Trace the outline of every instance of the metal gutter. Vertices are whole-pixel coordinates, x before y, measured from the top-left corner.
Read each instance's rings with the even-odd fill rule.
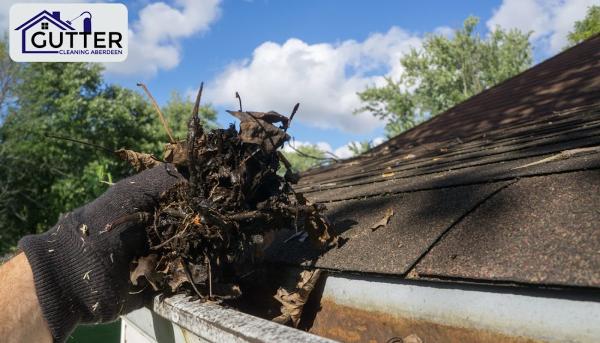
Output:
[[[225,308],[215,304],[190,301],[188,296],[177,295],[162,300],[158,298],[154,298],[153,311],[163,317],[197,337],[197,342],[250,342],[254,343],[263,342],[288,342],[311,343],[330,343],[334,341],[269,321],[231,309]]]
[[[214,304],[191,301],[189,297],[178,295],[163,299],[155,298],[152,308],[139,310],[124,317],[121,343],[275,342],[305,342],[330,343],[335,341],[352,342],[413,342],[409,337],[418,337],[414,342],[473,342],[481,343],[600,342],[600,297],[597,292],[574,289],[549,289],[407,280],[383,277],[334,274],[324,278],[307,304],[301,324],[309,333]],[[261,294],[252,294],[260,298]]]
[[[502,292],[496,287],[488,286],[454,285],[450,286],[431,282],[413,282],[384,278],[331,276],[326,279],[320,303],[320,310],[316,315],[310,332],[340,340],[361,342],[374,341],[385,341],[393,338],[416,334],[425,342],[539,342],[600,342],[600,299],[572,295],[565,298],[556,297],[560,292],[545,292],[540,290],[512,291],[506,287]]]

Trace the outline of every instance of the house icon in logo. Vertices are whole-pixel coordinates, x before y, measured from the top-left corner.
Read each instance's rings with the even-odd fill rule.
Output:
[[[28,51],[26,45],[26,41],[27,31],[33,28],[37,28],[43,31],[48,30],[50,24],[63,31],[76,31],[71,25],[66,22],[62,21],[60,17],[60,12],[56,11],[51,13],[45,10],[44,10],[39,13],[19,26],[14,30],[21,30],[22,40],[22,53],[58,53],[58,51],[39,51],[41,50]]]
[[[29,36],[28,31],[36,31],[40,33],[50,32],[51,24],[54,31],[77,31],[72,25],[72,20],[62,21],[60,11],[54,11],[50,12],[46,10],[43,10],[16,28],[15,31],[21,31],[22,41],[22,48],[21,46],[22,53],[58,53],[58,50],[42,50],[38,49],[28,50],[26,42],[33,41],[25,39]],[[85,11],[73,20],[77,19],[85,15],[89,15],[83,21],[83,33],[91,33],[91,12]]]

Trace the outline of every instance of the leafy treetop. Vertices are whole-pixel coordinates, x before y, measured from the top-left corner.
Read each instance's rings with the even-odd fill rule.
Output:
[[[164,130],[147,100],[136,91],[103,83],[101,66],[96,64],[76,63],[33,63],[20,65],[15,82],[11,83],[11,95],[13,100],[5,109],[4,119],[0,124],[0,227],[0,252],[12,248],[19,237],[29,233],[43,231],[56,222],[59,214],[73,209],[93,199],[106,190],[113,181],[124,177],[133,172],[129,166],[106,151],[71,142],[47,137],[53,135],[81,140],[114,150],[123,147],[137,151],[153,153],[160,156],[165,138]],[[190,101],[174,95],[163,110],[175,132],[180,135],[193,105]],[[201,112],[206,123],[212,125],[216,113],[211,107],[204,107]]]
[[[506,31],[496,27],[486,38],[481,38],[475,29],[479,21],[477,17],[469,17],[464,22],[463,28],[456,30],[451,37],[438,34],[431,34],[426,37],[420,49],[414,48],[400,59],[404,72],[398,81],[388,77],[385,84],[379,87],[373,86],[357,94],[364,105],[356,111],[366,111],[387,121],[386,130],[388,136],[394,136],[414,126],[426,118],[440,113],[462,101],[528,68],[532,61],[532,51],[528,40],[529,35],[516,30]]]
[[[596,5],[588,8],[586,16],[583,20],[574,22],[574,30],[568,34],[569,47],[577,44],[599,33],[600,33],[600,6]]]

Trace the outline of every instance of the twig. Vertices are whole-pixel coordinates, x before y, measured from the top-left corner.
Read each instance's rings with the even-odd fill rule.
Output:
[[[65,137],[48,134],[44,134],[45,137],[61,140],[71,141],[72,142],[92,147],[109,153],[114,154],[114,150],[92,143],[80,140]]]
[[[207,258],[208,264],[207,262],[208,268],[208,272],[209,290],[209,299],[212,299],[212,270],[211,265],[210,258]]]
[[[281,151],[277,151],[277,154],[280,160],[284,165],[286,169],[291,171],[292,170],[292,166],[290,162],[289,162],[285,156]]]
[[[240,112],[244,111],[242,109],[242,101],[240,96],[238,92],[236,90],[235,95],[235,97],[238,99],[239,103],[239,110]]]
[[[287,130],[291,124],[291,122],[293,119],[299,108],[300,103],[296,103],[291,114],[287,125],[284,131],[287,132]]]
[[[184,271],[188,280],[192,286],[192,287],[196,293],[200,298],[201,299],[203,298],[202,294],[199,291],[196,286],[189,270],[189,268],[187,264],[187,261],[183,260],[182,259],[182,263]]]
[[[192,116],[197,117],[198,117],[199,110],[200,104],[201,99],[203,90],[203,83],[202,81],[198,92],[197,95],[194,106]]]
[[[167,163],[166,161],[157,157],[152,154],[148,155],[154,160],[162,163]]]
[[[319,157],[307,154],[299,150],[290,144],[288,144],[289,147],[301,156],[318,160],[324,161],[328,161],[333,160],[333,161],[338,162],[339,161],[333,153],[325,151],[327,152],[324,153],[326,153],[332,156],[333,157]]]
[[[513,168],[513,170],[518,169],[534,166],[540,164],[556,161],[567,159],[571,157],[585,153],[594,152],[600,152],[600,146],[593,146],[591,147],[579,148],[561,151],[560,153],[551,156],[537,161],[520,166]]]
[[[150,247],[151,250],[156,250],[163,247],[175,239],[183,237],[183,235],[187,230],[189,226],[189,222],[188,224],[186,224],[183,230],[157,245],[155,246]]]
[[[331,159],[335,161],[335,162],[339,162],[339,157],[333,153],[329,151],[325,151],[325,154],[327,154],[331,156],[330,160]]]
[[[158,114],[162,124],[169,138],[170,142],[170,143],[175,144],[176,142],[173,137],[170,129],[156,101],[144,83],[137,83],[137,86],[143,88],[147,95],[149,97],[154,108]]]
[[[149,222],[151,214],[147,212],[136,212],[131,214],[125,215],[118,218],[112,222],[106,225],[105,231],[108,232],[112,230],[113,228],[122,224],[127,223],[141,224]]]

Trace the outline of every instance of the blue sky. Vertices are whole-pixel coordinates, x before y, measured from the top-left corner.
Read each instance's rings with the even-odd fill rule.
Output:
[[[299,144],[315,143],[340,155],[347,155],[348,149],[344,147],[349,141],[382,140],[384,123],[367,114],[353,115],[351,111],[360,105],[355,94],[368,85],[381,84],[384,76],[398,77],[402,72],[398,59],[412,47],[418,47],[425,33],[436,32],[447,34],[459,26],[468,15],[480,17],[480,32],[485,35],[495,25],[534,32],[531,39],[537,62],[557,53],[565,45],[565,37],[575,20],[583,18],[587,5],[600,4],[600,0],[547,0],[445,1],[382,1],[253,0],[166,0],[162,2],[143,0],[123,1],[129,9],[130,23],[130,53],[127,62],[107,65],[106,80],[132,89],[139,80],[145,82],[160,103],[166,102],[172,90],[192,95],[201,81],[205,82],[204,100],[214,104],[219,111],[219,121],[223,126],[232,121],[223,109],[237,108],[234,92],[239,90],[247,110],[273,110],[288,114],[296,101],[302,104],[290,131]],[[0,6],[0,24],[6,25],[3,15],[14,1],[3,0]]]

